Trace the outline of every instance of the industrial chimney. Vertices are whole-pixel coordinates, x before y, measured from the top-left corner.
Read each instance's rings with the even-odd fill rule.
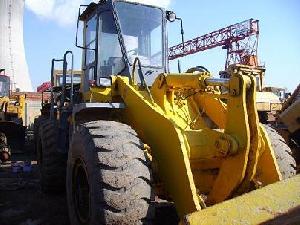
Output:
[[[10,77],[12,90],[20,89],[20,91],[32,91],[32,86],[31,81],[29,75],[28,68],[25,56],[25,52],[23,40],[23,20],[24,4],[24,0],[0,0],[0,69],[5,69],[5,73]]]

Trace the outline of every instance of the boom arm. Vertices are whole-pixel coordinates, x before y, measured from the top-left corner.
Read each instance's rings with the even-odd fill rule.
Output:
[[[184,44],[182,43],[169,48],[169,60],[172,60],[199,52],[214,48],[219,46],[223,46],[223,48],[227,49],[227,57],[226,68],[230,63],[231,65],[230,61],[234,61],[234,63],[240,63],[245,64],[247,63],[242,63],[244,59],[242,58],[246,55],[256,55],[257,49],[257,37],[259,33],[259,21],[254,19],[250,19],[245,21],[220,29],[185,42]],[[255,41],[246,38],[252,38],[255,34]],[[241,41],[246,41],[245,44]]]

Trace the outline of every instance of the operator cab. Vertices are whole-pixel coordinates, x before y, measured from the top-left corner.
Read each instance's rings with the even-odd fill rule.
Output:
[[[158,74],[168,71],[167,48],[165,28],[166,24],[166,13],[162,8],[136,3],[112,0],[101,1],[97,4],[92,2],[79,17],[79,20],[83,21],[83,46],[79,46],[76,42],[77,47],[84,49],[83,56],[83,67],[85,75],[84,87],[88,87],[92,85],[101,86],[111,86],[110,75],[119,75],[130,76],[134,67],[137,75],[137,70],[142,73],[148,86],[151,86]],[[140,63],[134,66],[137,59]],[[138,83],[141,83],[138,76]]]

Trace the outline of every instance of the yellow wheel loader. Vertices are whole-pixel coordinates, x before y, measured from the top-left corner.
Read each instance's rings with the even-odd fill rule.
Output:
[[[42,179],[43,190],[54,191],[66,187],[70,224],[74,225],[93,224],[161,224],[155,213],[155,202],[159,199],[174,202],[181,224],[257,224],[268,221],[287,212],[300,204],[300,177],[295,175],[295,162],[290,154],[290,150],[274,130],[259,123],[256,107],[256,84],[255,75],[258,71],[250,67],[239,65],[230,66],[228,72],[231,78],[213,78],[209,72],[175,74],[169,72],[167,53],[167,24],[177,18],[174,13],[157,7],[123,1],[108,0],[89,4],[82,13],[80,9],[78,24],[83,23],[83,45],[76,42],[76,46],[83,48],[83,74],[80,87],[73,84],[72,79],[67,79],[68,63],[73,54],[67,51],[62,59],[64,72],[62,85],[57,96],[57,88],[52,88],[50,118],[39,129]],[[52,64],[52,87],[53,85],[53,62]]]
[[[281,135],[292,150],[297,165],[296,169],[298,173],[300,170],[300,83],[295,90],[287,100],[283,104],[282,110],[277,113],[276,117],[276,122],[273,126],[277,131]]]
[[[291,96],[286,101],[283,105],[282,111],[278,113],[277,117],[277,122],[278,122],[277,126],[280,131],[289,143],[290,142],[294,142],[299,148],[300,146],[300,84],[299,84]]]
[[[25,140],[25,128],[23,125],[23,120],[25,108],[25,95],[13,95],[10,91],[10,80],[8,76],[1,74],[0,77],[0,131],[2,135],[6,137],[5,142],[11,150],[16,151],[20,151],[23,149]]]

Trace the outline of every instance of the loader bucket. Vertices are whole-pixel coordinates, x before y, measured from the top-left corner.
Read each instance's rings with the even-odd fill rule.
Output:
[[[10,122],[5,121],[7,122],[0,122],[0,132],[4,133],[7,139],[7,143],[8,145],[11,149],[12,153],[15,152],[22,151],[24,146],[25,140],[25,127],[20,124],[13,122],[8,121]]]
[[[180,225],[193,225],[216,224],[220,225],[231,224],[288,224],[299,224],[300,220],[299,216],[300,214],[300,174],[289,179],[278,182],[227,201],[220,203],[208,208],[186,215]]]

